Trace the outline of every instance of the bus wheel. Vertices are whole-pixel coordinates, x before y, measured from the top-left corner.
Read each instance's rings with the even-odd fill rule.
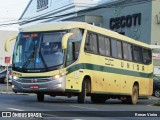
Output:
[[[154,92],[154,96],[159,98],[160,96],[160,90],[156,89]]]
[[[131,104],[135,105],[137,103],[138,99],[139,92],[138,89],[139,89],[137,85],[134,85],[132,89],[132,95],[128,97],[128,100],[127,100],[129,104]]]
[[[104,95],[91,95],[91,101],[94,103],[105,103],[105,102],[107,99],[108,98]]]
[[[86,97],[87,89],[86,80],[83,80],[82,87],[82,89],[78,96],[78,103],[84,103],[85,101],[85,95]]]
[[[37,101],[39,102],[43,102],[44,100],[44,94],[42,93],[37,93]]]

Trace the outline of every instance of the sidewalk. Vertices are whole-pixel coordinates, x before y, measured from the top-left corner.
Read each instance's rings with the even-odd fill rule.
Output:
[[[6,92],[7,86],[7,84],[0,84],[0,93],[6,93],[7,91]],[[12,89],[12,85],[8,84],[8,93],[13,93]]]

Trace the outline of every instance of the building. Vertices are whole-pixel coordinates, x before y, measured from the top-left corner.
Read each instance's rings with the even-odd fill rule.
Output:
[[[5,57],[10,57],[11,58],[10,62],[11,64],[12,58],[14,45],[15,41],[12,41],[10,44],[8,53],[7,51],[6,53],[4,47],[5,49],[5,41],[9,38],[13,36],[16,36],[18,32],[19,31],[10,31],[0,30],[0,41],[1,45],[0,50],[1,51],[0,58],[0,68],[2,66],[6,66],[5,61]]]
[[[31,0],[28,6],[22,15],[20,19],[20,25],[24,26],[27,25],[36,24],[40,22],[60,21],[80,21],[85,22],[99,26],[109,29],[110,29],[119,33],[130,37],[142,42],[149,44],[154,45],[160,45],[160,0],[106,0],[105,2],[101,0],[80,0],[66,0],[60,0],[62,1],[54,0]],[[158,46],[157,46],[154,54],[157,57],[154,61],[155,66],[159,72],[155,72],[160,74],[160,47]],[[46,4],[41,4],[44,3]]]

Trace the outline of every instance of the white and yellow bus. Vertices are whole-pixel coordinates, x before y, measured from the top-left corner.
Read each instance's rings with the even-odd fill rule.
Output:
[[[53,22],[49,23],[44,23],[20,29],[20,31],[17,37],[13,54],[13,60],[12,64],[13,76],[12,87],[14,92],[29,93],[37,93],[37,101],[44,101],[44,95],[47,94],[53,96],[78,96],[78,103],[85,103],[85,96],[90,96],[93,103],[104,103],[108,99],[113,98],[117,98],[126,103],[136,104],[139,96],[145,96],[152,95],[153,83],[152,76],[153,72],[152,53],[149,45],[145,44],[124,36],[112,31],[81,22]],[[5,48],[7,52],[9,47],[9,42],[16,38],[11,38],[6,41]]]

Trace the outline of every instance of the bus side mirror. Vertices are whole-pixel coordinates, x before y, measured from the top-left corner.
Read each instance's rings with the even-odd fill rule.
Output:
[[[8,38],[5,43],[5,50],[7,53],[9,49],[9,45],[10,41],[15,40],[16,40],[17,36],[13,36],[15,37]]]
[[[67,48],[67,44],[69,39],[73,34],[74,33],[67,33],[63,36],[62,41],[62,49],[66,49]]]

